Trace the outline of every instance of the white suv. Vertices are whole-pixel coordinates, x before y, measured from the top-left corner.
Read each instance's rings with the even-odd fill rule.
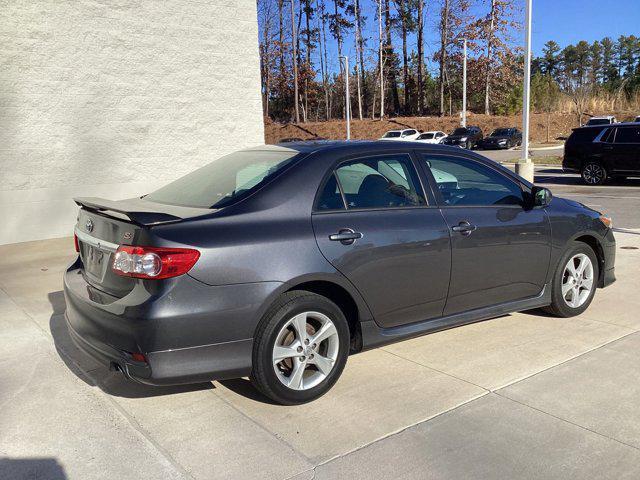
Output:
[[[419,133],[416,129],[405,129],[403,130],[391,130],[386,132],[380,139],[381,140],[409,141],[414,140],[418,137]]]
[[[606,125],[610,124],[617,123],[617,121],[615,117],[611,115],[607,115],[609,116],[595,116],[590,118],[585,125],[587,126],[596,125]]]

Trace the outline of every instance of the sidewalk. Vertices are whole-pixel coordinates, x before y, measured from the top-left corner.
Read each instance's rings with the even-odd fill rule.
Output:
[[[156,388],[130,383],[79,353],[71,344],[64,328],[61,274],[73,255],[71,238],[0,246],[0,477],[13,479],[200,479],[477,478],[640,478],[640,298],[635,292],[640,250],[619,247],[640,247],[640,235],[618,233],[617,283],[598,292],[590,309],[579,318],[559,319],[532,313],[519,313],[422,337],[350,357],[343,376],[331,392],[314,403],[296,407],[281,407],[264,402],[244,379],[188,386]]]

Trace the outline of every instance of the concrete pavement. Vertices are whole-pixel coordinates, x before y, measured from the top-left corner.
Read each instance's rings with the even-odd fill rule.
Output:
[[[64,328],[60,275],[73,255],[71,238],[0,246],[0,479],[24,479],[173,478],[177,479],[312,478],[634,478],[640,477],[640,298],[635,293],[636,276],[640,265],[640,235],[618,234],[617,283],[598,292],[590,309],[578,318],[558,319],[535,313],[520,313],[430,335],[350,357],[343,376],[330,393],[316,402],[294,408],[268,404],[244,379],[178,387],[156,388],[133,384],[87,358],[73,347]]]

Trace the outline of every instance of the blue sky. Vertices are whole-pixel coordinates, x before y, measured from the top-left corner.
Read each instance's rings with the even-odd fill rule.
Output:
[[[621,35],[640,35],[640,0],[533,0],[533,26],[532,37],[534,56],[540,55],[545,41],[554,40],[562,47],[583,40],[590,42],[609,36],[615,40]],[[425,24],[425,47],[427,59],[433,56],[438,46],[437,21],[441,0],[425,0],[426,7]],[[377,21],[375,15],[375,1],[361,1],[366,19],[366,34],[370,39],[367,46],[369,57],[374,55],[373,49],[377,49]],[[487,14],[489,0],[473,0],[473,12],[479,14]],[[355,49],[352,35],[345,39],[345,50],[353,64]],[[337,48],[332,39],[328,37],[329,57],[337,58]],[[524,0],[513,0],[518,6],[524,24]],[[524,33],[520,30],[513,39],[524,46]],[[397,35],[394,41],[397,53],[401,53],[401,38]],[[409,40],[409,51],[415,48],[415,35],[410,35]],[[332,11],[333,5],[331,1],[325,0],[326,8]],[[330,62],[333,71],[337,70],[337,59]],[[427,67],[434,72],[436,65],[432,63]]]

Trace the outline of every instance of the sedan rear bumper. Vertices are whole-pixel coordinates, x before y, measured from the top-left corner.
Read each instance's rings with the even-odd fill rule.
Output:
[[[80,349],[104,365],[120,370],[132,379],[152,385],[180,384],[246,376],[251,372],[253,333],[263,313],[264,305],[268,305],[271,297],[282,284],[278,282],[267,282],[222,286],[206,285],[186,275],[168,281],[162,286],[152,281],[140,281],[129,294],[121,298],[112,297],[88,285],[77,262],[64,274],[64,289],[66,304],[66,321],[71,338]],[[134,354],[144,354],[145,361],[137,361]]]

